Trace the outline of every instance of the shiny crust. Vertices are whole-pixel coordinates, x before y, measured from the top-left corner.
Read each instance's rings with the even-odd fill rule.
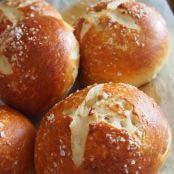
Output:
[[[80,79],[82,83],[89,85],[89,84],[109,82],[124,82],[138,87],[152,80],[159,72],[164,64],[167,56],[169,44],[168,33],[165,21],[158,12],[144,4],[130,0],[126,2],[122,3],[115,9],[107,9],[107,5],[113,1],[102,2],[90,8],[85,16],[81,17],[75,26],[75,34],[80,44],[81,59],[80,66]],[[138,26],[140,29],[133,29],[127,26],[121,24],[115,20],[115,21],[110,18],[106,17],[106,13],[114,14],[119,12],[122,13],[121,17],[127,16],[134,21],[134,25]],[[84,25],[91,25],[91,26],[81,39],[81,36]],[[95,16],[100,14],[103,13],[98,22],[94,21]],[[92,20],[87,16],[91,15]]]
[[[61,16],[59,12],[48,3],[46,1],[42,0],[5,0],[4,2],[0,4],[1,6],[10,8],[14,9],[22,15],[21,19],[22,18],[29,18],[34,17],[39,15],[42,16],[51,16],[56,18],[60,18],[61,20]],[[14,25],[13,24],[6,16],[4,16],[2,11],[0,8],[0,18],[1,16],[0,25],[0,32],[6,31],[4,30],[8,28],[7,27]]]
[[[35,129],[31,123],[19,113],[5,106],[0,106],[0,174],[8,174],[6,173],[15,174],[33,174],[34,170],[33,157],[33,149],[35,138],[35,133],[36,133]]]
[[[87,117],[94,119],[89,125],[89,130],[85,146],[85,151],[82,163],[77,167],[72,159],[72,154],[73,152],[71,144],[71,139],[72,133],[70,127],[74,118],[72,114],[76,111],[82,103],[89,92],[94,86],[89,87],[72,95],[58,104],[52,109],[46,115],[42,121],[37,135],[35,149],[35,163],[37,174],[50,173],[54,174],[58,173],[69,174],[89,174],[93,173],[100,174],[112,174],[116,172],[118,174],[124,174],[128,173],[133,174],[137,173],[146,174],[157,174],[159,170],[162,166],[166,159],[171,145],[171,131],[167,122],[161,110],[154,101],[136,88],[125,84],[105,84],[100,92],[97,100],[90,107],[90,113]],[[127,104],[124,109],[120,111],[120,115],[124,117],[123,121],[127,119],[123,113],[127,108],[127,106],[132,106],[133,110],[133,114],[131,118],[133,126],[134,126],[139,130],[132,133],[123,127],[121,128],[114,126],[114,122],[100,121],[95,121],[94,117],[96,117],[95,112],[91,112],[95,107],[96,102],[102,100],[101,96],[104,96],[106,102],[110,99],[105,97],[107,93],[111,97],[115,97],[120,100],[124,100]],[[115,111],[115,114],[119,114],[119,106]],[[111,102],[110,104],[112,105],[115,102]]]
[[[79,49],[78,43],[73,34],[73,28],[63,21],[56,10],[54,8],[44,1],[35,1],[30,5],[22,7],[15,1],[6,1],[6,4],[1,5],[3,10],[5,5],[12,11],[17,9],[18,13],[15,10],[15,14],[22,12],[23,16],[22,19],[11,25],[6,26],[6,30],[1,33],[0,59],[3,55],[4,60],[0,62],[6,65],[7,69],[3,69],[3,74],[0,67],[0,95],[3,101],[23,112],[29,115],[37,115],[48,110],[51,106],[64,97],[72,86],[76,78],[78,69],[79,57]],[[0,30],[3,30],[0,24]],[[29,0],[24,1],[28,2]]]

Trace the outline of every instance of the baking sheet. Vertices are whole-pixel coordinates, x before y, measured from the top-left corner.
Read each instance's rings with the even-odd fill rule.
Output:
[[[166,20],[167,21],[170,34],[171,44],[170,52],[168,58],[168,60],[164,68],[156,79],[150,83],[140,88],[144,91],[144,92],[155,99],[156,101],[162,108],[172,128],[173,134],[174,135],[174,16],[166,0],[138,0],[140,1],[150,5],[157,9],[163,15]],[[50,0],[50,1],[53,5],[59,9],[59,10],[63,15],[64,19],[68,21],[69,23],[73,24],[76,19],[76,15],[73,15],[74,11],[79,17],[84,11],[86,4],[90,4],[90,2],[98,1],[96,0]],[[174,174],[174,147],[173,145],[170,155],[170,156],[167,161],[167,162],[160,173],[161,174]],[[73,5],[77,3],[78,1],[78,7],[76,6],[72,7]],[[174,146],[174,137],[173,138],[173,144]],[[79,9],[79,6],[81,6],[81,9]]]

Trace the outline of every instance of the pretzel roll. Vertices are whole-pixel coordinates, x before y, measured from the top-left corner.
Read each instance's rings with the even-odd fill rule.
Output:
[[[116,0],[112,1],[110,0],[105,2],[101,2],[94,6],[90,7],[86,15],[80,18],[76,25],[75,34],[80,43],[81,58],[80,71],[80,81],[88,85],[90,84],[108,82],[123,82],[134,85],[138,87],[154,79],[163,66],[167,56],[169,44],[168,33],[165,21],[158,12],[144,4],[130,0]]]
[[[72,86],[76,78],[77,74],[79,59],[79,48],[78,43],[73,33],[73,28],[64,22],[57,11],[43,0],[33,0],[15,1],[9,0],[0,5],[0,11],[2,9],[1,22],[6,21],[6,23],[12,23],[12,25],[8,25],[4,24],[5,32],[1,31],[0,42],[0,95],[3,101],[8,104],[29,115],[37,115],[49,109],[54,104],[65,96]],[[16,20],[16,16],[13,16],[13,11],[15,15],[21,14],[19,20]],[[15,21],[12,21],[13,17],[15,17]]]
[[[61,18],[61,16],[59,12],[44,0],[3,0],[0,4],[0,32],[2,32],[18,23],[21,20],[25,18],[29,18],[40,15],[50,16],[58,18],[62,19]]]
[[[33,149],[34,151],[35,132],[35,129],[31,123],[19,113],[5,106],[0,106],[0,174],[33,174],[34,170],[34,165],[33,160],[34,154]]]
[[[49,112],[44,118],[41,124],[37,135],[35,149],[35,163],[37,174],[50,173],[55,174],[59,173],[66,174],[111,174],[115,173],[120,174],[157,174],[167,157],[171,144],[171,130],[162,112],[157,104],[150,98],[136,88],[125,84],[112,84],[103,84],[92,86],[74,94],[56,105]]]

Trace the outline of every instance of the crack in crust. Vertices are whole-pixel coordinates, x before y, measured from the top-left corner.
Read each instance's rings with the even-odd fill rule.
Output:
[[[120,0],[118,1],[113,1],[107,4],[106,8],[102,9],[99,11],[95,11],[95,12],[92,10],[88,11],[88,12],[84,17],[84,22],[81,31],[80,39],[82,40],[84,36],[88,33],[92,26],[95,26],[96,29],[99,30],[99,31],[104,29],[104,26],[102,26],[103,20],[104,22],[107,18],[108,19],[110,23],[115,23],[123,26],[133,30],[140,31],[140,26],[136,24],[136,21],[132,18],[130,14],[127,13],[124,9],[120,9],[119,6],[127,2],[130,2],[127,0]]]
[[[89,132],[89,125],[92,124],[99,124],[103,122],[104,123],[110,125],[115,128],[121,130],[125,131],[130,135],[135,138],[138,146],[141,146],[141,142],[140,140],[143,134],[143,128],[138,126],[139,122],[136,120],[136,116],[134,112],[134,107],[129,104],[126,100],[119,98],[116,96],[111,96],[110,94],[103,92],[103,85],[98,85],[92,88],[91,88],[83,101],[76,111],[70,111],[73,113],[69,114],[72,116],[73,120],[70,126],[71,132],[71,141],[72,155],[72,159],[74,163],[76,166],[80,166],[82,164],[84,156],[85,150],[85,146],[86,142]]]

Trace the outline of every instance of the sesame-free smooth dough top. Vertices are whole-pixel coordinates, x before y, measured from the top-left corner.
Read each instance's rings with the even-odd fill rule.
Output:
[[[16,1],[8,0],[0,4],[0,23],[3,23],[0,26],[0,96],[4,102],[29,115],[37,115],[49,109],[54,104],[65,96],[72,86],[76,78],[78,69],[79,57],[79,45],[73,33],[73,28],[63,21],[58,12],[49,4],[42,0],[32,0]]]
[[[122,82],[134,85],[135,86],[140,86],[154,79],[164,64],[167,56],[169,42],[168,37],[168,33],[165,21],[158,12],[144,4],[131,0],[110,0],[108,1],[103,1],[89,8],[86,14],[79,19],[75,26],[75,34],[80,44],[81,61],[80,64],[80,78],[82,83],[89,85],[89,84],[111,82]]]
[[[19,113],[13,110],[6,106],[0,106],[0,174],[33,174],[34,170],[34,158],[33,160],[34,152],[34,147],[35,137],[36,131],[33,125],[23,116]]]
[[[171,131],[167,122],[161,110],[154,101],[136,88],[125,84],[110,84],[94,85],[72,95],[58,104],[54,106],[44,118],[41,124],[37,135],[35,149],[35,162],[37,174],[50,173],[55,174],[59,173],[64,174],[111,174],[115,173],[120,174],[157,174],[167,157],[171,143]]]

